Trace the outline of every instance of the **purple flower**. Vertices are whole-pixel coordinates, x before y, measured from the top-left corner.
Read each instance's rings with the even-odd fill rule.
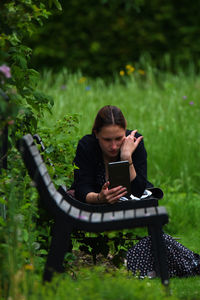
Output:
[[[0,72],[2,72],[6,78],[11,78],[11,74],[10,69],[8,66],[4,65],[0,66]]]
[[[194,102],[192,101],[189,102],[190,105],[194,105]]]
[[[186,96],[181,97],[185,100],[186,98],[187,100],[187,96]]]
[[[88,91],[92,88],[90,86],[86,86],[85,89],[87,91]]]
[[[64,85],[61,86],[61,89],[64,90],[68,87],[64,84]]]

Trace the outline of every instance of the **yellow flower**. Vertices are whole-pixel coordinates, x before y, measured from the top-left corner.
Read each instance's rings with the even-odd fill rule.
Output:
[[[130,68],[127,72],[128,76],[129,75],[134,72],[135,68],[131,67],[133,68]]]
[[[126,64],[126,68],[128,71],[131,67],[132,69],[132,66],[128,64],[127,66]]]
[[[82,77],[79,79],[79,83],[84,83],[86,81],[86,77]]]
[[[145,75],[145,71],[141,69],[139,69],[138,72],[140,75]]]
[[[121,75],[119,76],[124,76],[125,74],[124,70],[120,70],[119,74]]]
[[[26,264],[25,266],[25,270],[31,270],[31,272],[34,268],[32,264]]]
[[[135,71],[135,68],[134,67],[130,65],[126,65],[127,73],[129,75]]]

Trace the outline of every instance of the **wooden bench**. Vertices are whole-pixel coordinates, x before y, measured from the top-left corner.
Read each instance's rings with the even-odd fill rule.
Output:
[[[52,230],[52,236],[51,243],[46,263],[43,277],[45,281],[50,281],[54,272],[63,272],[63,265],[64,257],[69,247],[71,234],[73,230],[81,230],[89,232],[100,232],[139,227],[147,227],[152,237],[152,249],[156,265],[156,272],[164,285],[168,285],[169,280],[166,253],[162,235],[162,226],[168,222],[168,215],[165,208],[161,206],[143,207],[138,206],[140,201],[128,201],[111,205],[94,205],[80,202],[67,193],[63,195],[57,191],[49,175],[45,165],[37,147],[34,142],[33,138],[29,133],[19,140],[17,145],[29,174],[35,184],[40,196],[46,207],[52,214],[55,221]]]
[[[107,238],[109,237],[104,235],[105,239],[97,236],[87,237],[84,232],[79,230],[77,233],[77,231],[73,232],[71,236],[73,240],[78,240],[79,242],[84,244],[84,246],[80,247],[84,252],[88,253],[88,250],[91,256],[92,254],[93,263],[96,264],[97,260],[97,253],[105,252],[104,251],[107,246]],[[143,198],[138,202],[135,200],[134,208],[138,208],[156,206],[158,206],[158,202],[163,198],[163,191],[159,188],[152,185],[154,184],[147,182],[147,190],[151,192],[150,196],[145,195],[145,199]],[[44,143],[42,139],[39,134],[33,134],[33,138],[39,146],[39,150],[42,156],[46,152],[46,148]],[[65,197],[66,193],[70,195],[75,198],[75,191],[71,189],[68,189],[66,185],[63,184],[58,187],[58,191]],[[51,166],[55,170],[55,166],[53,162],[49,157],[45,157],[45,163]],[[136,235],[133,239],[132,237],[131,240],[140,240],[144,237]],[[116,242],[120,244],[120,242],[124,243],[124,240],[128,239],[125,237],[120,237],[120,241]],[[99,249],[99,241],[101,244],[103,248]],[[109,241],[114,240],[116,238],[109,238]],[[56,174],[54,174],[54,178],[58,178]],[[99,240],[101,239],[101,243]],[[123,205],[122,208],[123,210]]]

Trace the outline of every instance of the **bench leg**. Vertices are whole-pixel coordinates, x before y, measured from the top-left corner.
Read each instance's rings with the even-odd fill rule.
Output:
[[[47,259],[43,276],[43,280],[46,281],[51,281],[54,272],[61,273],[64,271],[63,264],[64,258],[66,253],[70,247],[71,243],[71,238],[72,226],[69,222],[67,223],[65,219],[60,218],[60,219],[55,220],[55,222],[52,229],[52,238],[50,248]]]
[[[162,227],[158,225],[151,225],[153,226],[149,227],[149,232],[152,238],[152,248],[155,260],[156,270],[161,279],[162,283],[163,284],[167,286],[169,283],[169,279],[168,268],[166,252],[165,245],[163,237],[163,234]]]

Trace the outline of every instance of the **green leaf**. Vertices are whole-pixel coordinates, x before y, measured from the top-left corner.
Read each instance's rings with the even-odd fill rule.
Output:
[[[35,71],[37,70],[32,69],[28,69],[27,71],[29,78],[29,84],[32,85],[32,86],[37,84],[40,76],[39,72]]]
[[[59,1],[57,0],[50,0],[49,2],[51,7],[53,2],[54,4],[58,10],[62,11],[62,7]]]
[[[27,61],[25,57],[25,56],[18,54],[16,54],[12,56],[14,61],[16,61],[14,62],[22,68],[25,69],[27,68]]]
[[[46,148],[45,152],[48,153],[48,154],[53,152],[54,150],[54,149],[53,145],[50,145],[50,146]]]
[[[42,249],[38,251],[40,252],[39,253],[43,255],[47,255],[48,253],[46,250]]]
[[[36,92],[33,92],[34,97],[36,98],[37,102],[44,103],[48,103],[49,101],[49,97],[43,93],[39,91],[34,91]]]
[[[0,197],[0,204],[6,205],[4,204],[6,204],[6,200],[2,197]]]
[[[22,210],[25,210],[31,206],[31,204],[29,203],[27,203],[22,206],[21,207]]]
[[[1,226],[5,226],[6,224],[3,218],[3,217],[0,216],[0,224]]]
[[[18,36],[16,32],[13,32],[13,34],[9,36],[8,35],[8,39],[13,46],[17,46],[21,41]]]
[[[16,65],[12,65],[11,69],[12,75],[16,84],[20,90],[24,85],[25,81],[24,71],[20,68],[20,67]]]
[[[25,228],[23,231],[23,238],[26,243],[28,240],[29,235],[27,230]]]

